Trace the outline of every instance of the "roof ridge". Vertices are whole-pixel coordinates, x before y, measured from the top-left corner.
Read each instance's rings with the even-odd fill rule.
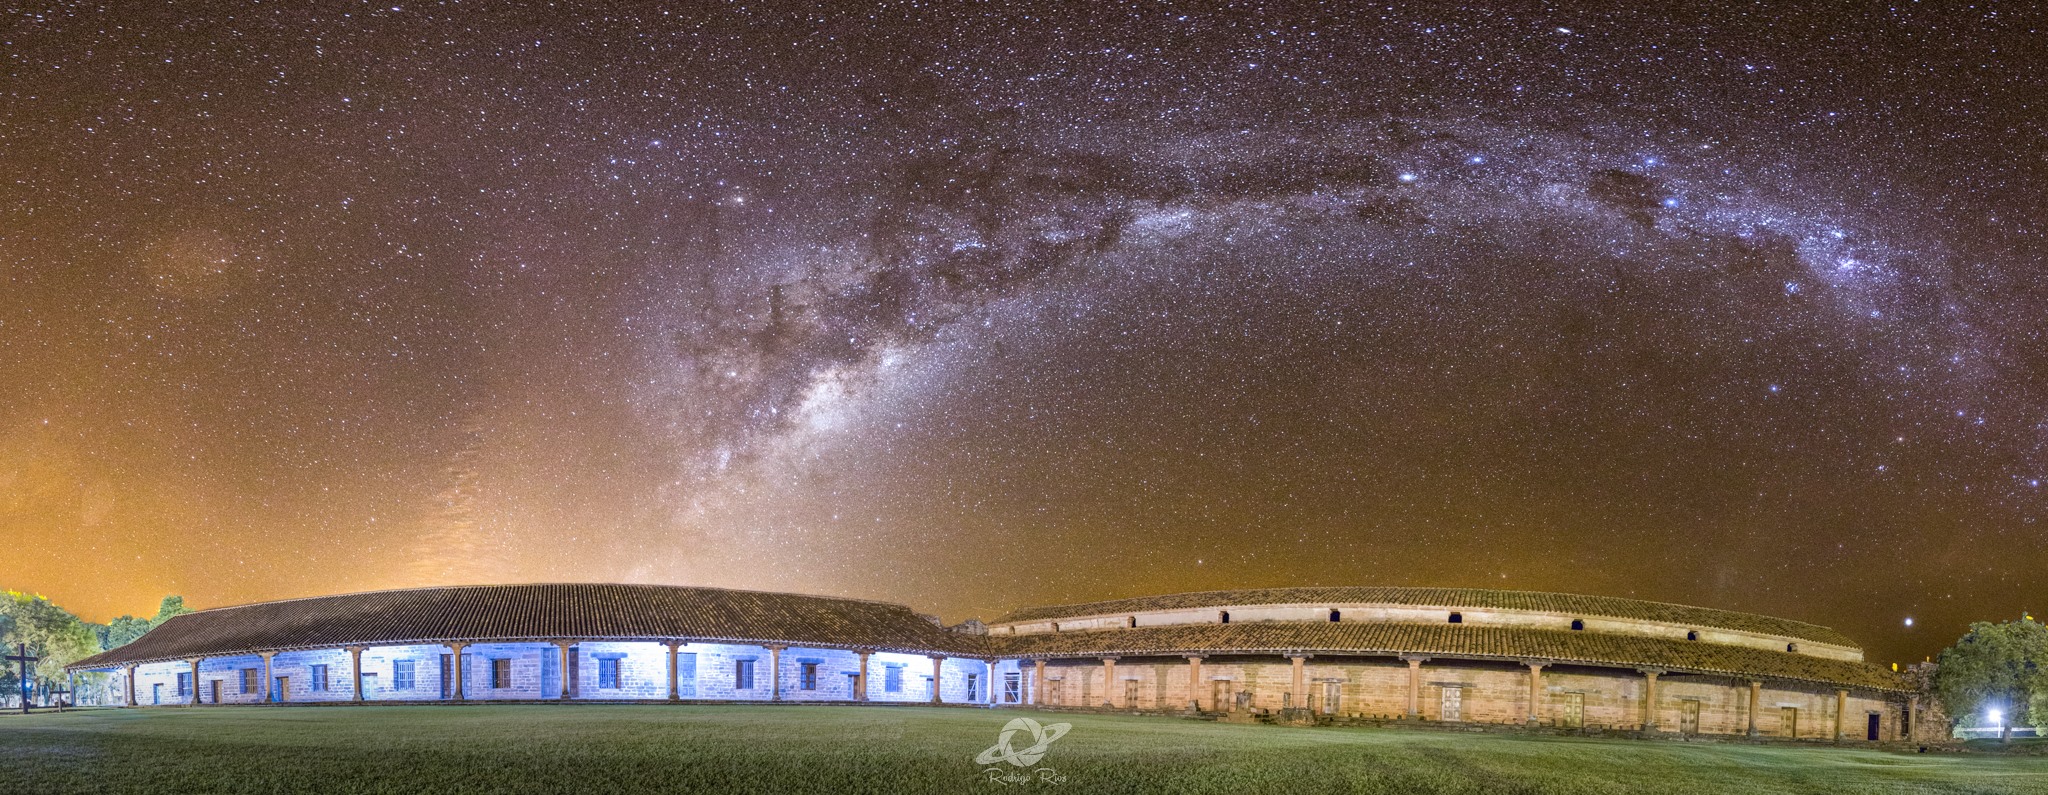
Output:
[[[1355,589],[1378,589],[1413,592],[1434,591],[1461,591],[1532,595],[1558,597],[1604,599],[1761,618],[1821,630],[1840,635],[1840,631],[1833,627],[1769,614],[1734,610],[1651,599],[1554,591],[1443,586],[1343,585],[1303,585],[1299,586],[1273,586],[1202,590],[1096,600],[1056,605],[1019,607],[994,620],[998,623],[1009,621],[1011,616],[1024,612],[1039,612],[1127,601],[1230,594],[1260,591],[1301,591]],[[1088,613],[1061,617],[1086,617]]]
[[[499,583],[421,586],[379,589],[285,598],[206,608],[175,616],[167,621],[186,615],[303,601],[334,599],[353,596],[430,591],[448,591],[473,588],[480,589],[518,588],[558,586],[602,586],[704,591],[801,597],[835,601],[862,603],[901,608],[917,613],[916,609],[904,604],[876,599],[729,587],[651,583],[629,583],[594,581]]]

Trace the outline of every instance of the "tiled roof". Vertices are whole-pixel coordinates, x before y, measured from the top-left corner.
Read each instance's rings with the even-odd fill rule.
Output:
[[[648,585],[558,584],[425,588],[289,600],[207,610],[172,618],[131,644],[68,665],[72,670],[260,651],[457,641],[574,640],[681,640],[856,648],[979,657],[1034,657],[1303,652],[1387,655],[1410,653],[1481,659],[1529,659],[1803,681],[1868,689],[1902,690],[1895,675],[1878,667],[1769,650],[1617,634],[1489,626],[1352,622],[1245,622],[995,636],[951,632],[902,605],[783,593]],[[1373,591],[1381,589],[1289,589],[1288,594]],[[1628,602],[1548,594],[1520,594],[1524,596]]]
[[[979,637],[950,632],[903,606],[878,602],[791,594],[705,588],[611,584],[547,584],[409,589],[279,601],[202,611],[174,617],[132,643],[77,662],[73,669],[268,650],[416,642],[552,639],[676,639],[776,643],[914,651],[951,651],[975,646]]]
[[[1064,632],[988,637],[990,652],[1004,656],[1044,658],[1127,655],[1330,653],[1380,655],[1417,654],[1459,658],[1546,661],[1799,681],[1836,686],[1893,691],[1911,689],[1894,673],[1873,665],[1763,649],[1627,635],[1479,625],[1298,622],[1261,622],[1238,624],[1206,624]]]
[[[1856,648],[1857,643],[1833,629],[1776,617],[1623,598],[1542,592],[1454,588],[1364,587],[1296,587],[1184,593],[1057,606],[1019,609],[991,623],[996,625],[1054,619],[1126,614],[1146,611],[1250,605],[1287,605],[1324,606],[1348,604],[1380,604],[1457,609],[1499,609],[1568,614],[1577,617],[1606,617],[1735,630]]]

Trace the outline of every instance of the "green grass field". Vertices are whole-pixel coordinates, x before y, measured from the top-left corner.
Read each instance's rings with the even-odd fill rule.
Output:
[[[1479,735],[1384,729],[1307,729],[1216,724],[1178,719],[927,708],[565,705],[524,706],[157,709],[0,717],[0,793],[679,792],[925,792],[1400,793],[2048,793],[2048,758],[1888,753],[1866,750]],[[1036,766],[1053,769],[1064,781],[1000,784],[987,781],[972,757],[992,744],[1005,722],[1019,715],[1073,726]]]

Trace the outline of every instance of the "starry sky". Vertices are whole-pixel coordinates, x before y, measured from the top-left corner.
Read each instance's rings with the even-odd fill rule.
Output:
[[[462,583],[592,580],[713,585],[882,598],[958,620],[1025,606],[1183,590],[1310,584],[1450,585],[1612,594],[1782,615],[1843,628],[1883,660],[1917,661],[1977,621],[2048,609],[2048,381],[2046,21],[2023,5],[1879,4],[1852,11],[1761,2],[1690,12],[1544,4],[565,4],[516,11],[493,3],[18,3],[0,21],[0,540],[0,585],[41,592],[92,619],[150,611],[165,592],[201,607],[356,590]]]

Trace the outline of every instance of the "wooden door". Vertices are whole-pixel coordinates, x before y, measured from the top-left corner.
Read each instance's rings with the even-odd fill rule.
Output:
[[[1565,705],[1563,721],[1564,728],[1577,729],[1584,727],[1584,693],[1567,693],[1565,697]]]
[[[1139,708],[1139,698],[1140,680],[1126,680],[1124,690],[1124,707],[1128,709],[1135,709]]]
[[[220,680],[209,680],[210,695],[212,703],[218,704],[221,703]]]
[[[1338,711],[1341,694],[1341,682],[1325,682],[1321,710],[1322,714],[1334,714]]]
[[[1780,711],[1780,727],[1779,732],[1781,736],[1792,738],[1798,737],[1797,716],[1798,710],[1793,707],[1783,707]]]
[[[1441,709],[1440,720],[1445,721],[1460,721],[1462,717],[1462,687],[1442,687]]]
[[[1699,733],[1700,708],[1700,701],[1681,701],[1680,730],[1681,734],[1692,735]]]

